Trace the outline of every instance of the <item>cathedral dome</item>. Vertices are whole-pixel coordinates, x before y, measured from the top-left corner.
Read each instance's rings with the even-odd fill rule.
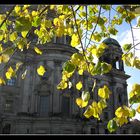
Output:
[[[103,43],[105,43],[107,45],[114,45],[120,47],[121,47],[117,40],[116,40],[112,38],[108,38],[104,40]]]

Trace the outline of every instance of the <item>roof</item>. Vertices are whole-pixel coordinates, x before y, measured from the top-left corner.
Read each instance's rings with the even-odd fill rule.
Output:
[[[103,43],[105,43],[107,45],[114,45],[120,47],[121,47],[117,40],[116,40],[112,38],[108,38],[104,40]]]

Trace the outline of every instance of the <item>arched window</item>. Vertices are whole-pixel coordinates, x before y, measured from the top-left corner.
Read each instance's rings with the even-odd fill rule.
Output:
[[[123,89],[120,87],[119,86],[116,90],[117,95],[118,94],[117,99],[117,103],[120,107],[122,105],[124,101],[123,98]]]
[[[120,93],[118,96],[118,101],[119,105],[122,105],[122,98]]]
[[[116,69],[120,70],[118,69],[120,69],[119,66],[119,61],[116,61]]]
[[[5,125],[2,130],[2,134],[10,134],[11,126],[12,125],[8,123],[6,124]]]
[[[91,128],[91,134],[96,134],[96,129],[95,128]]]

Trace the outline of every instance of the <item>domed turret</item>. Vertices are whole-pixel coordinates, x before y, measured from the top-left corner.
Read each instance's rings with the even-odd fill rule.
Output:
[[[105,43],[107,45],[113,45],[117,46],[121,48],[121,47],[117,40],[116,40],[112,38],[108,38],[104,40],[103,43]]]
[[[121,71],[124,71],[123,62],[121,58],[123,53],[120,45],[118,41],[112,38],[108,38],[104,40],[103,43],[106,43],[104,44],[108,45],[108,47],[105,51],[103,55],[100,60],[106,62],[110,64],[112,64],[113,68]]]

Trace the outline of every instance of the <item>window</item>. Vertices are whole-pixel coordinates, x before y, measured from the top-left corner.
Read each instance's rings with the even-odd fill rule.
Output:
[[[2,130],[2,134],[10,134],[11,124],[5,124],[5,125]]]
[[[127,131],[125,130],[124,129],[122,134],[127,134]]]
[[[56,43],[64,43],[64,37],[56,37]]]
[[[108,120],[108,112],[104,112],[104,120]]]
[[[49,111],[49,96],[40,96],[40,107],[39,112],[40,110],[40,115],[48,115]]]
[[[108,129],[105,129],[105,134],[109,134],[109,133]]]
[[[95,132],[95,128],[91,128],[91,134],[95,134],[96,130]]]
[[[66,44],[70,44],[71,40],[71,37],[67,35],[66,36]]]
[[[5,105],[4,111],[7,112],[12,112],[13,110],[13,101],[11,100],[6,100]]]
[[[11,79],[7,81],[7,85],[12,86],[14,86],[16,82],[16,79],[15,78],[11,78]]]
[[[118,96],[118,101],[119,105],[122,105],[122,98],[120,93]]]
[[[93,99],[93,96],[92,87],[89,87],[89,92],[91,96],[91,99]]]
[[[70,98],[68,97],[62,96],[62,107],[61,105],[62,114],[65,116],[69,116],[70,110]]]
[[[119,69],[119,61],[116,61],[116,69],[120,70]]]

